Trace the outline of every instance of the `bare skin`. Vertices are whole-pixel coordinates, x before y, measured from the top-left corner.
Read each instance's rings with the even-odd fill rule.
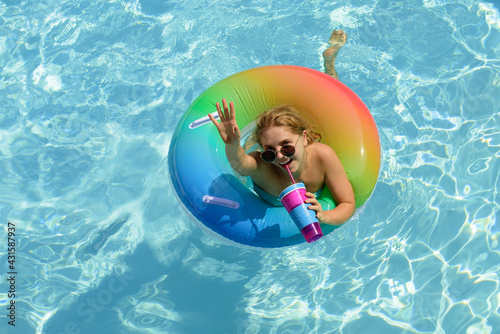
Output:
[[[235,111],[233,101],[228,105],[224,98],[221,105],[216,104],[220,122],[210,115],[211,120],[217,128],[221,137],[225,144],[226,156],[233,169],[241,175],[251,177],[252,181],[268,193],[277,197],[281,191],[292,183],[284,165],[288,165],[296,182],[303,182],[308,190],[306,202],[312,204],[309,208],[315,212],[319,222],[334,225],[340,225],[353,215],[355,208],[355,201],[352,188],[341,163],[334,151],[327,145],[316,142],[308,143],[305,131],[300,135],[293,132],[289,128],[279,126],[271,127],[263,131],[260,139],[264,149],[273,149],[276,153],[276,159],[271,163],[264,162],[260,156],[260,152],[255,151],[247,154],[240,145],[241,133],[235,119]],[[325,185],[330,189],[337,206],[332,210],[324,211],[313,193],[321,189]],[[280,148],[285,145],[295,145],[295,154],[291,157],[286,157],[281,154]]]
[[[335,61],[338,53],[341,47],[345,44],[347,39],[347,35],[341,30],[334,30],[332,33],[328,43],[329,47],[323,52],[324,63],[325,69],[325,73],[339,80],[337,73],[335,69]]]

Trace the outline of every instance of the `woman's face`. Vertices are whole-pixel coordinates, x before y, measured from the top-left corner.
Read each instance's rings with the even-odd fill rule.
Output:
[[[272,163],[286,171],[286,166],[287,164],[291,172],[296,172],[302,164],[305,150],[305,146],[307,146],[307,142],[305,134],[299,135],[290,131],[288,128],[281,126],[273,126],[261,132],[260,141],[264,150],[273,150],[276,154],[276,158]],[[285,157],[279,150],[285,145],[290,145],[295,147],[295,154],[290,157]]]

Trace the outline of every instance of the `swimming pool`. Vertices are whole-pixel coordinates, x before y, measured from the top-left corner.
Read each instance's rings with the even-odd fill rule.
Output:
[[[6,315],[0,322],[1,333],[453,333],[494,333],[500,331],[500,248],[499,244],[500,132],[499,56],[500,24],[498,8],[488,2],[431,0],[398,2],[384,1],[63,1],[28,2],[9,0],[0,4],[0,168],[1,261],[7,277],[0,282],[0,302],[5,315],[14,300],[15,329]],[[187,106],[209,86],[236,72],[262,65],[295,64],[322,70],[321,54],[333,28],[343,28],[349,37],[336,62],[340,79],[362,98],[377,121],[383,150],[379,181],[371,198],[352,220],[318,242],[281,249],[253,250],[225,244],[204,234],[179,206],[169,184],[166,159],[172,131]],[[7,258],[8,241],[15,250],[15,258]]]

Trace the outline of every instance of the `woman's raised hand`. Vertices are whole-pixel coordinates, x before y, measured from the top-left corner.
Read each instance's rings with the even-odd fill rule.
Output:
[[[220,121],[219,123],[211,114],[208,115],[213,123],[217,128],[220,135],[225,144],[239,144],[241,137],[241,133],[238,126],[236,122],[235,115],[234,103],[230,101],[229,108],[225,99],[222,99],[222,110],[220,105],[217,101],[216,106]]]

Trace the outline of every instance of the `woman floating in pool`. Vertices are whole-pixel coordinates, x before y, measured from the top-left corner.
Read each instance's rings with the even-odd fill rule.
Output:
[[[279,205],[278,196],[292,181],[285,166],[289,168],[295,180],[305,184],[308,198],[306,202],[311,204],[310,209],[315,211],[318,221],[325,224],[340,225],[350,218],[355,210],[355,200],[353,191],[340,160],[332,149],[327,145],[317,142],[321,136],[313,130],[313,126],[306,121],[295,109],[287,105],[279,106],[264,112],[258,116],[254,133],[254,140],[263,148],[262,152],[255,151],[247,154],[240,145],[241,133],[236,122],[234,104],[223,99],[222,104],[216,103],[220,123],[212,115],[208,115],[216,126],[225,145],[226,155],[233,169],[241,175],[251,177],[256,191],[262,198],[271,204]],[[324,53],[325,69],[328,75],[336,76],[334,65],[335,58],[339,49],[345,42],[345,33],[334,30],[329,42],[330,46]],[[316,197],[326,185],[329,189],[337,205],[333,210],[324,211]]]

